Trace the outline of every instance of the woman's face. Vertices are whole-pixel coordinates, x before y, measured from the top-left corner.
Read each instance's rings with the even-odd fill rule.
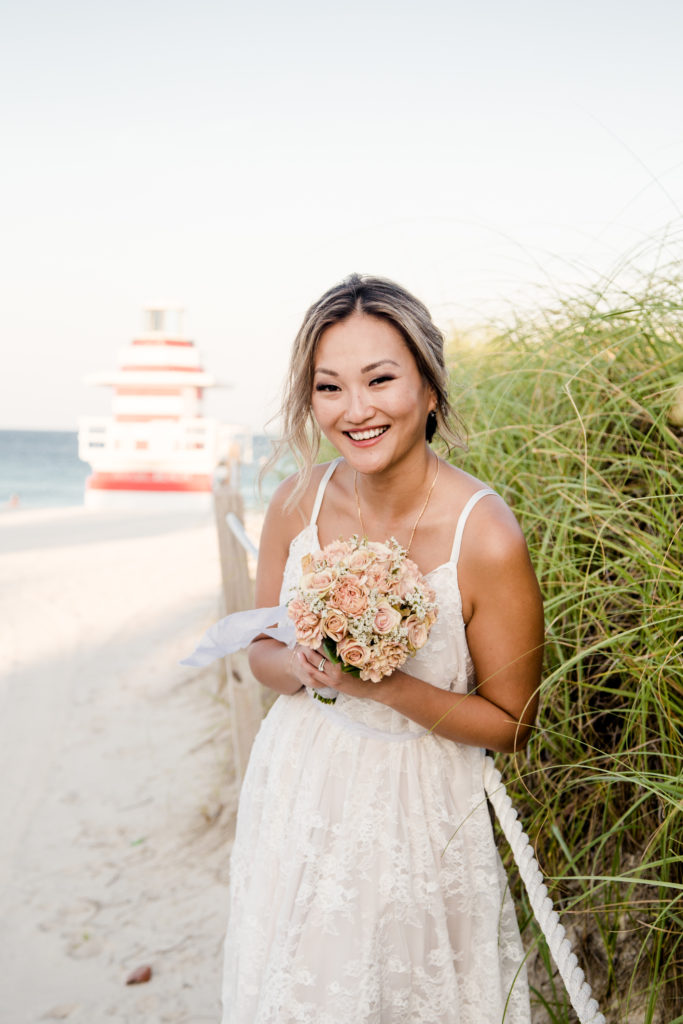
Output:
[[[400,461],[417,446],[424,447],[427,414],[436,406],[435,394],[420,374],[414,358],[399,331],[388,320],[356,312],[345,320],[326,329],[320,337],[314,361],[312,410],[323,433],[352,466],[362,472],[376,472]]]

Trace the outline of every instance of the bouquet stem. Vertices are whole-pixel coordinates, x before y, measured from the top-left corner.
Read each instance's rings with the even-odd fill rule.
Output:
[[[334,694],[334,696],[324,696],[322,692],[316,689],[313,689],[313,697],[318,700],[326,704],[335,704],[338,694],[331,688],[325,688],[326,692],[329,693]]]

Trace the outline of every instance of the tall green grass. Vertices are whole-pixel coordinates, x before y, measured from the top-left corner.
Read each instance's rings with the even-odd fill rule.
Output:
[[[469,454],[452,457],[459,465],[493,485],[514,509],[526,536],[546,600],[547,654],[537,729],[525,752],[500,765],[533,843],[552,895],[572,933],[580,959],[610,1024],[683,1022],[683,521],[683,432],[672,409],[683,395],[683,296],[679,280],[646,280],[638,293],[600,292],[562,303],[542,315],[521,319],[474,347],[454,340],[450,350],[454,402],[471,428]],[[540,1020],[566,1023],[575,1020],[528,909],[524,930],[536,960],[531,973]]]

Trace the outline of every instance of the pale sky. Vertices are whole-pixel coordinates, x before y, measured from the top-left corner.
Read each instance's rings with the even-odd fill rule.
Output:
[[[4,373],[0,377],[0,427],[76,428],[78,415],[108,413],[110,392],[83,386],[84,373],[114,369],[117,351],[140,329],[142,305],[160,299],[185,305],[187,333],[197,341],[208,370],[234,387],[211,395],[205,412],[259,429],[273,411],[293,336],[307,306],[329,286],[353,270],[394,277],[425,300],[441,325],[479,323],[503,308],[593,280],[638,249],[650,250],[669,228],[668,260],[680,254],[683,201],[683,77],[680,68],[683,6],[675,0],[573,0],[569,2],[440,0],[328,3],[303,0],[238,4],[211,0],[22,0],[5,9],[0,26],[0,107],[2,118],[0,291]]]

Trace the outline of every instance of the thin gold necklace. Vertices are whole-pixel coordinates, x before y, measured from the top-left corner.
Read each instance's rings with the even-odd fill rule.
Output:
[[[425,501],[421,508],[413,526],[408,544],[406,548],[406,554],[410,550],[417,527],[427,507],[436,483],[438,477],[440,465],[440,461],[436,455],[437,467]],[[354,489],[359,520],[363,535],[367,538],[367,531],[364,524],[361,511],[360,500],[357,485],[357,471],[354,471]]]

